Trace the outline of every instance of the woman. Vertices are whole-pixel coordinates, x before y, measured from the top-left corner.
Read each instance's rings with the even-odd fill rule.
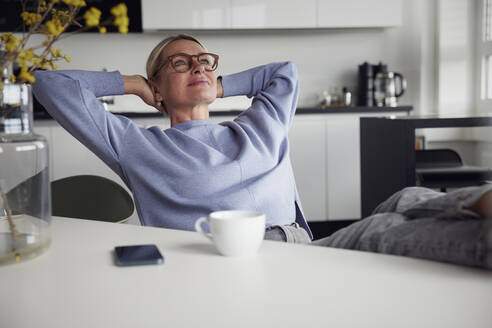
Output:
[[[290,161],[287,134],[295,113],[298,94],[297,72],[292,62],[275,63],[217,78],[214,72],[218,64],[218,55],[208,53],[199,41],[189,35],[179,35],[164,40],[153,49],[147,62],[147,77],[122,75],[118,72],[88,72],[80,71],[36,72],[35,95],[57,121],[112,168],[132,190],[139,217],[143,224],[178,229],[193,230],[195,220],[213,211],[225,209],[250,209],[265,213],[267,217],[265,239],[310,244],[312,236],[302,212]],[[486,236],[490,231],[490,220],[478,219],[491,215],[492,186],[465,189],[449,194],[436,193],[424,188],[407,188],[391,197],[377,209],[374,215],[314,243],[318,245],[355,249],[419,257],[468,265],[492,267]],[[145,102],[170,116],[171,128],[164,130],[154,127],[147,129],[139,128],[127,118],[106,112],[96,96],[135,94]],[[210,123],[208,107],[216,98],[237,95],[254,97],[251,106],[233,121],[216,124]]]
[[[177,229],[193,230],[195,220],[213,211],[225,209],[246,209],[255,210],[266,214],[266,238],[275,239],[277,235],[285,236],[284,230],[290,229],[289,241],[310,241],[311,233],[302,212],[289,157],[287,134],[295,112],[298,95],[298,85],[296,69],[292,63],[274,63],[217,79],[214,72],[218,64],[218,55],[208,53],[199,41],[188,35],[179,35],[164,40],[153,49],[147,62],[147,80],[140,76],[126,76],[116,72],[89,72],[81,71],[35,72],[36,82],[33,86],[34,93],[47,110],[60,124],[98,156],[118,174],[133,193],[135,204],[142,224]],[[163,131],[156,127],[140,129],[127,118],[106,112],[96,96],[135,94],[148,104],[169,114],[172,127]],[[217,98],[238,95],[254,97],[252,105],[233,121],[215,124],[208,121],[209,115],[208,106]]]

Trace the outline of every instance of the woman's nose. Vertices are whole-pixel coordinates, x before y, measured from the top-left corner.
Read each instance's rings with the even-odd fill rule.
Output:
[[[196,58],[192,58],[192,69],[193,73],[202,73],[206,70],[205,69],[203,64],[199,62],[198,58],[194,57]]]

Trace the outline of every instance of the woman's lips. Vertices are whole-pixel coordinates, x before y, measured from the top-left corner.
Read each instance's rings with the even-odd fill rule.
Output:
[[[194,86],[206,84],[207,86],[209,83],[208,81],[204,79],[199,79],[201,80],[197,80],[192,82],[187,85],[190,86]]]

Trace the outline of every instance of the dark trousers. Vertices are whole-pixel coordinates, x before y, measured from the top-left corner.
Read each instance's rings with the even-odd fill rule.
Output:
[[[443,193],[420,187],[408,187],[395,194],[376,208],[372,215],[337,231],[328,237],[313,241],[312,245],[358,250],[420,258],[469,266],[492,268],[492,218],[483,218],[467,208],[487,192],[492,191],[492,185],[464,188],[448,193]],[[309,241],[302,238],[292,239],[290,242],[308,243]],[[287,230],[300,229],[299,235],[306,232],[300,227],[288,226]],[[277,232],[281,234],[276,227]]]

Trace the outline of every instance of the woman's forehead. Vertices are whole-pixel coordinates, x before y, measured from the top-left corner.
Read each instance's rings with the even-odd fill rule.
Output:
[[[184,53],[192,55],[198,54],[206,51],[201,45],[193,41],[189,40],[178,40],[172,42],[165,47],[161,53],[161,58],[166,58],[174,54],[180,53]]]

